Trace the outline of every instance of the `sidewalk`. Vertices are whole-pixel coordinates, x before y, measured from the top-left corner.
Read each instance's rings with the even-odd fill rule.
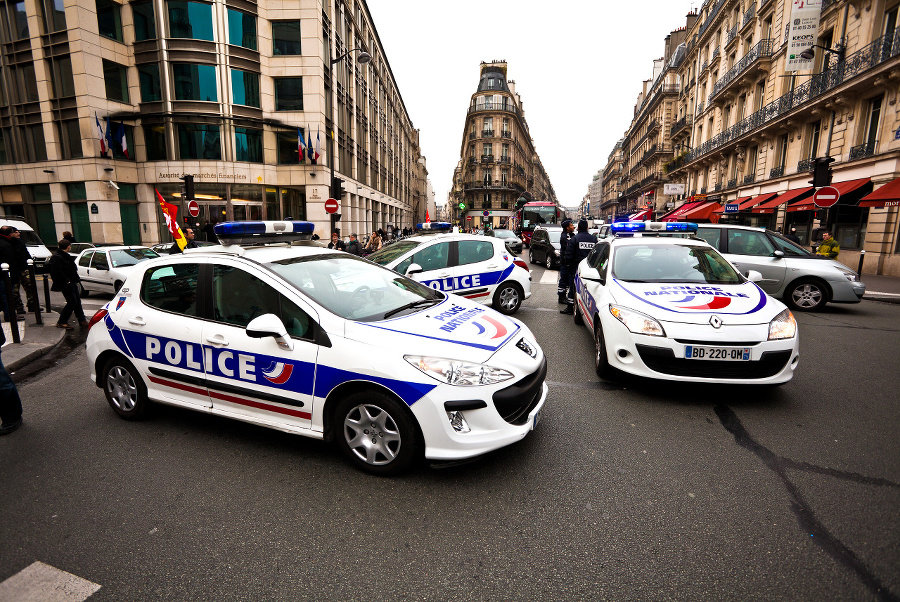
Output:
[[[866,299],[894,303],[900,303],[900,277],[865,274],[861,274],[861,280],[866,286],[866,292],[863,298]]]
[[[61,342],[68,331],[55,326],[59,316],[58,312],[42,313],[43,325],[36,325],[35,313],[28,313],[24,321],[19,323],[20,327],[21,343],[13,343],[11,332],[12,325],[6,321],[2,323],[7,342],[2,348],[2,359],[4,367],[11,373],[16,371],[43,355],[49,352]]]

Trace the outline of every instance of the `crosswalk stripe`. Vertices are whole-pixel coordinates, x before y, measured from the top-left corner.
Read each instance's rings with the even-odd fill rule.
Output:
[[[552,284],[556,285],[558,282],[558,273],[554,271],[550,270],[546,270],[539,281],[540,284]]]
[[[24,569],[0,583],[0,602],[81,602],[99,590],[101,586],[72,574],[43,563],[36,561]]]

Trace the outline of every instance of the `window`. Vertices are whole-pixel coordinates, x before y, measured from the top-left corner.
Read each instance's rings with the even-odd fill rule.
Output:
[[[494,256],[494,246],[492,242],[488,240],[482,241],[470,241],[464,240],[458,242],[458,265],[461,266],[489,260]]]
[[[232,45],[239,46],[253,50],[257,50],[256,16],[248,13],[229,8],[227,9],[228,23],[228,43]]]
[[[52,87],[54,98],[62,98],[75,96],[74,82],[71,59],[69,55],[54,57],[50,58],[51,68],[51,73]]]
[[[273,53],[275,56],[286,55],[301,55],[301,28],[299,19],[290,21],[272,21]]]
[[[260,108],[259,83],[259,74],[235,69],[231,69],[232,87],[232,100],[233,104],[250,106]]]
[[[175,100],[182,100],[217,101],[216,70],[215,66],[184,63],[173,63],[172,67],[174,79]]]
[[[110,61],[103,59],[103,67],[107,99],[125,103],[129,103],[129,98],[126,71],[126,67]]]
[[[168,4],[170,36],[174,38],[185,38],[214,41],[213,30],[212,9],[211,5],[198,2],[187,2],[176,0],[170,0]]]
[[[299,163],[298,136],[295,132],[277,132],[277,160],[278,164],[295,164]],[[306,132],[301,129],[301,134],[306,141]]]
[[[301,338],[311,338],[311,321],[305,312],[270,286],[252,274],[231,266],[215,265],[213,277],[213,305],[215,320],[243,328],[258,316],[271,313],[279,317],[291,336]]]
[[[113,143],[109,144],[113,154],[113,158],[118,159],[135,161],[134,148],[135,148],[133,139],[134,131],[134,126],[120,123],[113,132]],[[125,146],[123,149],[121,140],[124,132]],[[113,122],[111,125],[115,125]]]
[[[86,186],[84,182],[74,182],[65,184],[68,201],[82,201],[87,199]]]
[[[394,270],[401,274],[405,273],[409,266],[413,263],[420,265],[424,271],[443,269],[448,266],[450,243],[446,242],[429,245],[402,262]]]
[[[196,124],[176,124],[176,132],[178,144],[179,159],[198,159],[221,160],[220,130],[218,125]]]
[[[26,160],[30,162],[47,160],[45,139],[42,124],[25,125],[21,130],[23,135],[25,146]]]
[[[303,101],[302,78],[298,77],[294,78],[274,78],[275,90],[275,111],[303,111]]]
[[[82,138],[79,127],[78,119],[71,119],[58,122],[58,129],[61,146],[60,152],[63,159],[81,158],[83,155],[82,144],[81,146]]]
[[[777,166],[783,170],[786,163],[786,159],[788,148],[789,141],[787,132],[786,134],[782,135],[779,141],[778,146],[778,153]]]
[[[121,8],[119,4],[108,0],[96,0],[97,17],[100,35],[120,42],[123,42],[121,16]]]
[[[45,31],[49,33],[60,31],[67,29],[64,6],[63,0],[42,0],[41,4],[43,21]]]
[[[146,304],[161,310],[186,315],[197,315],[196,303],[199,277],[199,264],[178,264],[162,266],[148,269],[144,277],[141,292],[141,300]]]
[[[762,81],[757,84],[755,91],[754,98],[754,106],[757,111],[762,108],[764,100],[765,90],[765,83],[766,82]]]
[[[758,147],[755,146],[750,148],[748,152],[747,167],[747,175],[755,175],[757,168]]]
[[[485,156],[493,156],[492,145],[491,143],[484,143],[483,146],[483,150],[482,155]]]
[[[867,145],[867,151],[870,153],[874,152],[874,148],[877,141],[880,117],[884,95],[869,100],[867,108],[867,114],[866,129],[863,142]]]
[[[19,65],[13,68],[18,100],[19,103],[36,102],[39,100],[34,63],[28,63],[23,65]]]
[[[167,160],[168,157],[165,134],[165,126],[162,124],[146,125],[143,127],[145,143],[148,161]]]
[[[731,254],[755,256],[771,256],[775,249],[773,244],[763,232],[737,229],[728,229],[727,234],[727,252]]]
[[[135,41],[142,41],[157,38],[155,15],[152,2],[141,2],[131,4],[134,23]]]
[[[818,121],[810,124],[810,134],[808,138],[810,145],[808,151],[808,158],[816,158],[818,150],[821,127],[821,121]]]
[[[8,11],[7,16],[9,20],[10,30],[8,33],[8,41],[14,41],[28,39],[29,35],[26,9],[24,0],[17,2],[10,2],[4,5],[5,10]]]
[[[262,136],[262,130],[240,127],[235,127],[235,161],[258,163],[263,163]]]
[[[141,97],[141,101],[144,102],[162,101],[160,74],[159,65],[155,63],[138,65],[137,69],[138,71]]]
[[[8,142],[10,134],[8,129],[0,130],[0,164],[5,164],[13,162],[12,148],[8,148]]]
[[[86,268],[90,266],[90,262],[94,253],[89,251],[83,254],[78,261],[78,265]]]

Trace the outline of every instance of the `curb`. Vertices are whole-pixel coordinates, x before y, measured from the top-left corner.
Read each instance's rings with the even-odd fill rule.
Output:
[[[885,303],[900,304],[900,294],[891,293],[875,292],[868,292],[868,291],[863,295],[863,299],[879,301]]]

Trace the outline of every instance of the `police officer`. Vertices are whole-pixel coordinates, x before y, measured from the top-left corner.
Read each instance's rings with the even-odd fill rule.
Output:
[[[593,249],[597,242],[596,236],[588,232],[588,221],[582,218],[578,223],[578,232],[573,239],[569,241],[568,250],[568,255],[570,258],[569,268],[573,278],[573,283],[568,290],[566,309],[560,310],[560,314],[570,314],[574,313],[575,292],[574,279],[575,272],[580,262],[588,256]]]
[[[570,219],[565,219],[562,223],[562,232],[560,236],[560,255],[558,292],[558,302],[561,304],[567,304],[567,291],[572,284],[574,273],[569,267],[569,263],[570,257],[567,257],[569,241],[575,237],[575,225]]]

